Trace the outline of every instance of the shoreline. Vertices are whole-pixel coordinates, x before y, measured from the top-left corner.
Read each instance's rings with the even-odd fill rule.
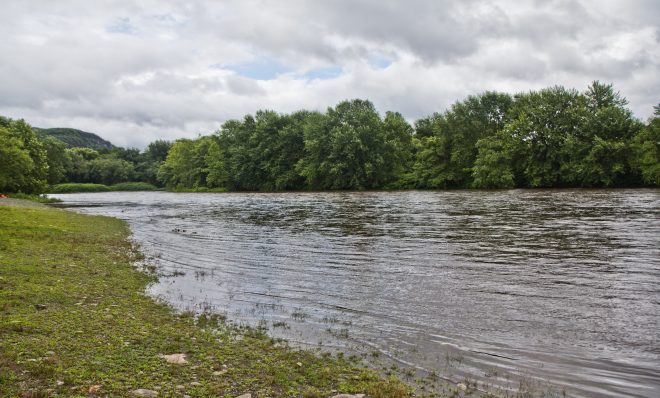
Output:
[[[374,397],[409,397],[412,391],[396,378],[386,379],[352,359],[326,354],[319,356],[308,350],[297,350],[257,329],[240,328],[210,314],[195,317],[190,314],[176,314],[174,309],[146,295],[145,287],[156,278],[134,267],[142,255],[128,239],[130,232],[125,222],[111,217],[85,215],[24,201],[0,202],[0,320],[0,395],[34,397],[55,396],[139,396],[143,393],[154,396],[233,397],[250,394],[254,397],[280,396],[328,397],[343,393],[366,393]],[[168,363],[174,354],[185,354],[184,364]]]

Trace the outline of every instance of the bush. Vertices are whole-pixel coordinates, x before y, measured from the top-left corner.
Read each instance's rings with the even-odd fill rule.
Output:
[[[90,192],[107,192],[111,190],[108,186],[102,184],[82,183],[64,183],[62,184],[57,184],[51,187],[50,193],[67,193]]]
[[[391,376],[389,379],[379,382],[375,385],[370,388],[368,392],[371,397],[376,398],[406,398],[411,396],[410,390],[408,386],[398,379]]]
[[[126,182],[124,183],[120,183],[110,186],[110,190],[115,191],[151,191],[159,189],[151,184],[144,182]]]

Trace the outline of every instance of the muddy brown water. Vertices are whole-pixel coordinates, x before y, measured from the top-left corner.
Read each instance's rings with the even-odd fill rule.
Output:
[[[233,193],[227,194],[136,192],[52,195],[63,200],[62,205],[84,213],[114,216],[129,221],[135,237],[163,277],[149,291],[180,309],[218,312],[239,323],[269,326],[271,333],[302,345],[339,349],[357,349],[454,382],[467,379],[498,388],[516,388],[520,384],[548,383],[557,394],[591,397],[659,397],[660,389],[660,190],[512,190],[508,191],[282,193]]]

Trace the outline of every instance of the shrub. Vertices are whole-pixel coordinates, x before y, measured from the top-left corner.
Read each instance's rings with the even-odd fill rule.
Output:
[[[66,193],[89,192],[107,192],[111,190],[108,186],[102,184],[82,183],[64,183],[62,184],[57,184],[51,187],[50,193]]]
[[[120,183],[110,186],[110,190],[115,191],[151,191],[159,189],[151,184],[144,182],[126,182],[124,183]]]

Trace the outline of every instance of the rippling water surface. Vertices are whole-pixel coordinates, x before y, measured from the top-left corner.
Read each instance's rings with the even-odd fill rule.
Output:
[[[288,193],[181,194],[157,192],[54,195],[79,212],[116,216],[130,222],[134,236],[164,275],[149,291],[182,309],[208,309],[226,314],[232,320],[252,324],[269,324],[273,333],[304,345],[359,349],[456,382],[467,378],[501,386],[545,380],[571,396],[660,396],[660,190],[513,190],[507,191]]]

